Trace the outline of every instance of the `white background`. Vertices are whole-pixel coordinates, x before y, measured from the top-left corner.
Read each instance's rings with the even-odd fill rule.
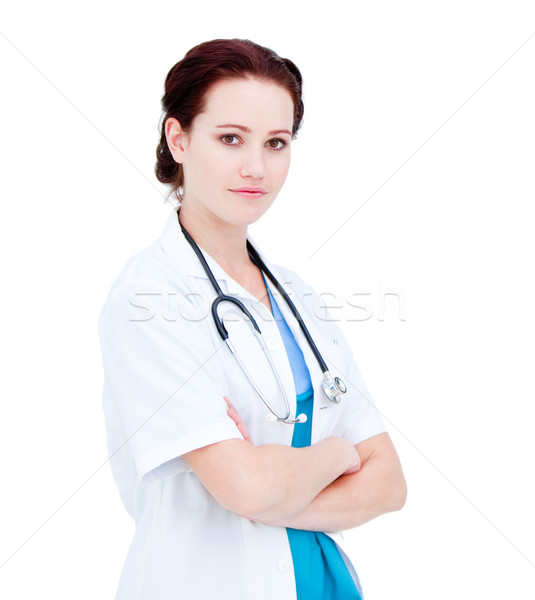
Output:
[[[535,10],[531,1],[307,2],[71,2],[4,1],[0,9],[1,112],[0,205],[2,356],[0,440],[2,487],[0,498],[0,594],[1,598],[111,599],[134,527],[119,501],[109,470],[100,400],[102,377],[96,320],[111,283],[128,257],[157,238],[170,211],[153,173],[163,81],[168,70],[192,45],[217,37],[248,37],[297,62],[305,80],[305,121],[294,148],[291,174],[272,211],[252,231],[270,259],[293,268],[320,291],[329,292],[372,395],[384,415],[404,465],[410,491],[406,507],[347,534],[368,600],[478,598],[535,598],[534,380],[535,344],[533,201],[535,144]],[[367,310],[352,309],[346,298],[361,292]]]

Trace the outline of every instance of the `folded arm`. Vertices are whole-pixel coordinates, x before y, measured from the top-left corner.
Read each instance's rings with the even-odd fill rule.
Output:
[[[329,437],[312,446],[304,448],[296,448],[275,444],[255,446],[247,440],[232,439],[213,444],[187,453],[184,457],[204,485],[212,495],[224,508],[253,520],[268,522],[283,522],[296,516],[306,508],[318,494],[344,473],[354,471],[360,463],[357,451],[348,441],[337,437]]]
[[[356,473],[341,476],[327,486],[308,504],[298,513],[287,519],[275,521],[262,521],[267,524],[291,527],[297,529],[330,532],[345,530],[358,526],[382,514],[401,509],[405,502],[407,489],[399,459],[388,433],[382,433],[356,445],[362,464],[361,469]]]
[[[353,446],[345,439],[332,437],[305,448],[295,448],[279,445],[254,446],[246,427],[234,406],[225,398],[229,408],[228,414],[235,422],[245,440],[230,440],[193,451],[185,457],[206,487],[222,506],[238,514],[266,524],[307,530],[331,532],[353,528],[382,514],[401,509],[405,502],[407,490],[399,458],[388,433],[382,433]]]

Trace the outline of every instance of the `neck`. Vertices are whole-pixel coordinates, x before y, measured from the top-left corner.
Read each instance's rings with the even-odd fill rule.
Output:
[[[197,244],[205,251],[227,272],[235,270],[250,264],[246,243],[247,239],[247,226],[234,226],[223,221],[212,215],[206,215],[199,211],[192,209],[186,201],[181,207],[179,215],[180,222]]]
[[[228,275],[236,281],[253,296],[265,305],[267,309],[271,311],[271,307],[268,295],[262,275],[258,267],[254,265],[249,256],[246,243],[247,227],[234,226],[215,217],[211,214],[207,215],[189,208],[187,203],[183,203],[180,209],[179,217],[182,225],[193,239],[197,245],[207,252],[222,268]]]

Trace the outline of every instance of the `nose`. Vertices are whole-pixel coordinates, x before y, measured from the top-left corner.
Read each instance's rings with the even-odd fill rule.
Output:
[[[244,157],[240,173],[242,177],[249,177],[253,179],[262,179],[265,174],[265,169],[264,158],[261,150],[250,150]]]

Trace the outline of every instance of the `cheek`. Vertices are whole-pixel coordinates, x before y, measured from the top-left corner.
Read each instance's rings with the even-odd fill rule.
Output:
[[[240,153],[222,146],[216,145],[206,149],[201,160],[210,165],[211,168],[220,172],[224,172],[230,169],[239,167],[240,161]]]
[[[198,155],[194,168],[200,184],[204,187],[210,187],[210,183],[218,184],[220,180],[229,170],[229,160],[224,153],[212,152],[207,151]]]
[[[290,159],[289,154],[276,162],[273,167],[273,176],[281,186],[283,184],[287,176],[289,170],[290,164]]]

